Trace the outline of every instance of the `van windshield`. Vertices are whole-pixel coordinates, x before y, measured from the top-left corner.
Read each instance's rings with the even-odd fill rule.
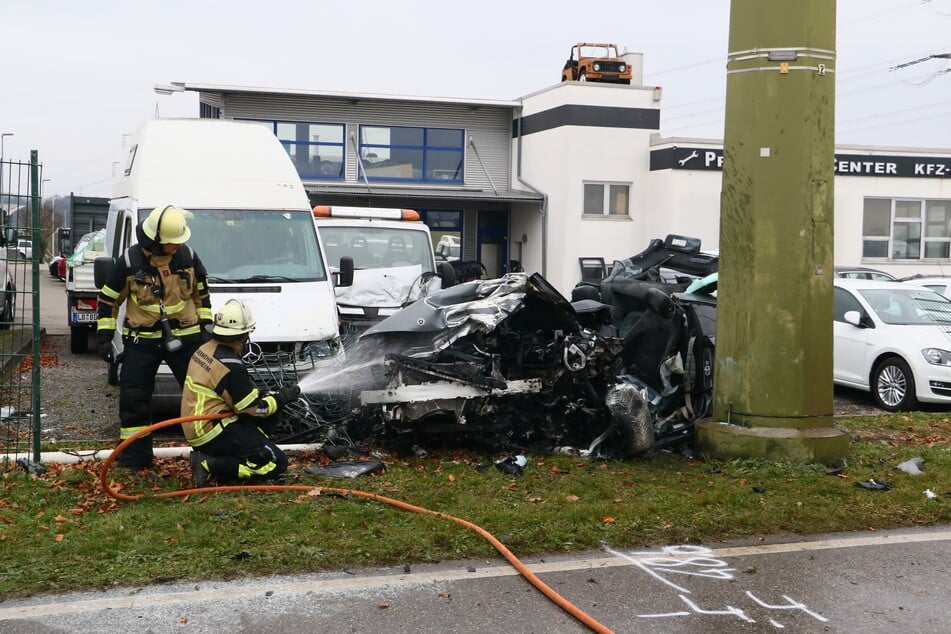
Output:
[[[432,261],[432,245],[430,237],[425,231],[387,227],[347,226],[321,225],[319,230],[328,258],[332,265],[337,265],[341,256],[349,256],[353,258],[354,268],[358,270],[373,269],[419,265],[423,273],[434,272],[434,265]]]
[[[189,209],[195,215],[188,222],[191,233],[188,243],[197,253],[205,265],[210,283],[269,282],[305,282],[327,280],[327,271],[320,253],[311,213],[306,211]],[[140,221],[148,215],[151,209],[139,209]]]

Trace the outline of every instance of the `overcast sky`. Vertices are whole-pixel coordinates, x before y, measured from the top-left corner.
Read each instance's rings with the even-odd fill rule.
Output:
[[[0,131],[15,134],[2,140],[5,159],[28,161],[30,150],[37,149],[48,182],[44,193],[109,196],[113,163],[121,154],[122,136],[153,116],[198,116],[196,93],[159,96],[152,86],[173,81],[366,93],[513,100],[558,82],[562,65],[575,41],[609,41],[644,55],[644,84],[663,86],[661,133],[665,136],[722,138],[729,0],[624,0],[591,4],[558,0],[453,2],[422,0],[336,0],[207,1],[0,0],[3,15],[0,43]],[[951,0],[838,0],[836,142],[840,144],[940,148],[951,148],[951,59],[934,59],[895,71],[893,66],[951,51]]]

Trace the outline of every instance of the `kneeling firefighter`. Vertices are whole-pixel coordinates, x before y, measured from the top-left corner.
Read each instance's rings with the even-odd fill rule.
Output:
[[[191,459],[193,483],[197,486],[205,485],[209,476],[220,482],[239,480],[276,478],[286,470],[288,462],[286,455],[269,437],[281,409],[299,397],[301,389],[295,384],[284,385],[276,394],[263,395],[254,386],[243,360],[255,322],[249,308],[239,301],[233,299],[225,303],[206,329],[212,339],[200,346],[189,363],[181,405],[181,416],[195,416],[233,412],[231,416],[219,419],[188,422],[182,425],[187,440],[193,448]]]
[[[119,401],[120,438],[124,440],[153,423],[151,405],[158,369],[164,360],[179,385],[183,385],[187,366],[192,354],[203,341],[201,325],[211,323],[211,308],[205,268],[196,252],[186,242],[192,234],[185,219],[193,217],[189,211],[168,205],[156,208],[135,228],[137,241],[119,256],[108,280],[99,292],[97,329],[100,356],[109,363],[113,362],[113,340],[121,305],[126,308],[121,330],[123,350],[120,356]],[[117,458],[117,464],[136,469],[150,466],[153,459],[152,436],[147,435],[130,444]]]

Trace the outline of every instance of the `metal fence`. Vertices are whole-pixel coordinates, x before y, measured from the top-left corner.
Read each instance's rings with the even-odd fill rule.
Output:
[[[40,404],[41,339],[39,297],[39,271],[43,261],[45,245],[41,228],[41,201],[42,169],[35,149],[28,162],[0,160],[0,218],[2,233],[0,244],[0,270],[3,280],[0,304],[0,460],[6,462],[18,454],[31,456],[33,461],[40,461]]]

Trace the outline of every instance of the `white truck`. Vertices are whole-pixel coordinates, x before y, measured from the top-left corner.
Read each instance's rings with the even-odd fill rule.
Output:
[[[105,228],[82,236],[73,253],[66,260],[67,323],[70,329],[70,350],[75,354],[87,353],[89,335],[95,332],[97,320],[97,298],[99,290],[95,283],[93,267],[96,259],[105,255]]]
[[[345,257],[351,258],[353,265],[353,284],[347,287],[338,286],[335,290],[337,304],[344,331],[358,333],[433,291],[455,285],[455,271],[449,263],[436,261],[430,230],[415,210],[405,209],[336,206],[315,206],[313,210],[314,220],[332,266]]]
[[[130,139],[127,158],[114,183],[106,231],[106,246],[109,256],[95,260],[97,287],[107,280],[115,258],[136,241],[134,228],[156,207],[173,204],[195,214],[187,221],[192,233],[188,244],[196,251],[207,270],[213,312],[231,298],[248,304],[257,322],[252,338],[264,357],[274,359],[276,373],[299,375],[320,368],[336,367],[344,359],[334,292],[335,283],[347,285],[353,269],[345,259],[342,273],[332,274],[313,222],[311,205],[295,167],[280,142],[268,129],[257,124],[212,119],[157,119],[147,122]],[[153,407],[176,409],[182,392],[164,363],[157,378]],[[119,327],[113,343],[113,357],[121,362],[122,341]],[[113,367],[109,380],[117,379],[117,367]]]

